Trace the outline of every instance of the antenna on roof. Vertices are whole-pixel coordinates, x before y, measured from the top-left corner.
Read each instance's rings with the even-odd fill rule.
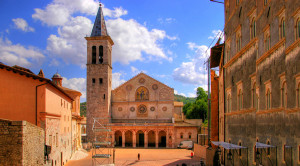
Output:
[[[224,4],[224,2],[213,0],[209,0],[212,2],[214,2]]]

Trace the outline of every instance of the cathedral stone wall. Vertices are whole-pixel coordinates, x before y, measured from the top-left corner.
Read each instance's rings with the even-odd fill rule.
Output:
[[[112,92],[112,119],[134,119],[138,118],[153,119],[170,119],[173,117],[174,109],[174,89],[169,87],[165,85],[142,73],[135,77],[114,90]]]

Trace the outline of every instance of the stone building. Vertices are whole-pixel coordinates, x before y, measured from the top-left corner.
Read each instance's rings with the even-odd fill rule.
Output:
[[[187,140],[197,141],[197,121],[188,121],[183,119],[182,112],[183,103],[174,102],[174,89],[158,81],[143,73],[137,75],[112,91],[111,87],[112,81],[112,66],[111,55],[113,42],[107,32],[101,6],[100,5],[96,18],[92,32],[90,37],[86,37],[87,43],[87,133],[87,137],[88,141],[93,141],[94,135],[92,128],[94,119],[107,118],[102,122],[112,127],[112,139],[115,146],[128,147],[166,147],[173,148],[178,145],[180,141]]]
[[[15,121],[26,121],[43,129],[45,134],[45,144],[51,147],[51,152],[49,156],[50,160],[49,162],[54,165],[63,165],[70,159],[75,145],[72,147],[72,140],[76,139],[77,145],[81,144],[77,141],[81,141],[74,132],[81,132],[77,126],[81,124],[75,125],[76,130],[73,130],[72,118],[80,118],[79,114],[80,92],[76,92],[72,90],[62,87],[62,78],[59,74],[55,74],[52,79],[52,80],[45,78],[42,69],[38,75],[35,74],[28,69],[18,66],[11,67],[0,63],[0,93],[6,95],[0,95],[0,119],[7,119]]]
[[[220,141],[223,141],[249,148],[246,150],[229,151],[233,156],[233,160],[227,161],[229,152],[227,150],[224,158],[227,165],[233,164],[238,165],[244,164],[283,165],[300,165],[300,132],[299,128],[300,96],[299,92],[300,84],[300,1],[290,0],[263,0],[259,1],[245,0],[225,0],[225,44],[221,49],[220,53],[216,53],[212,55],[212,59],[219,62],[220,71],[219,90],[219,112],[220,116],[219,120],[221,128],[218,132],[223,132],[220,136]]]

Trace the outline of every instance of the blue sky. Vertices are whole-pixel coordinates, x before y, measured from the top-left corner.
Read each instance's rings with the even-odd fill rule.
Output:
[[[209,0],[191,0],[185,1],[177,0],[102,0],[108,32],[115,44],[113,48],[113,86],[115,87],[128,80],[137,74],[143,72],[175,89],[175,93],[187,96],[195,96],[196,88],[200,86],[207,90],[207,71],[203,63],[209,55],[208,47],[218,33],[224,29],[224,9],[222,4],[210,2]],[[81,100],[85,102],[86,54],[86,45],[85,36],[90,35],[98,8],[98,1],[92,0],[32,0],[28,1],[10,0],[0,0],[0,62],[11,66],[16,64],[30,69],[37,74],[42,68],[47,78],[51,78],[57,71],[64,77],[63,86],[78,90],[83,93]]]

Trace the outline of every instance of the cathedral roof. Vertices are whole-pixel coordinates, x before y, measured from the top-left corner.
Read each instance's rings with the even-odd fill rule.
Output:
[[[99,4],[99,6],[98,13],[97,13],[93,28],[91,35],[91,37],[104,36],[109,36],[107,32],[107,30],[105,22],[103,13],[101,4]]]

